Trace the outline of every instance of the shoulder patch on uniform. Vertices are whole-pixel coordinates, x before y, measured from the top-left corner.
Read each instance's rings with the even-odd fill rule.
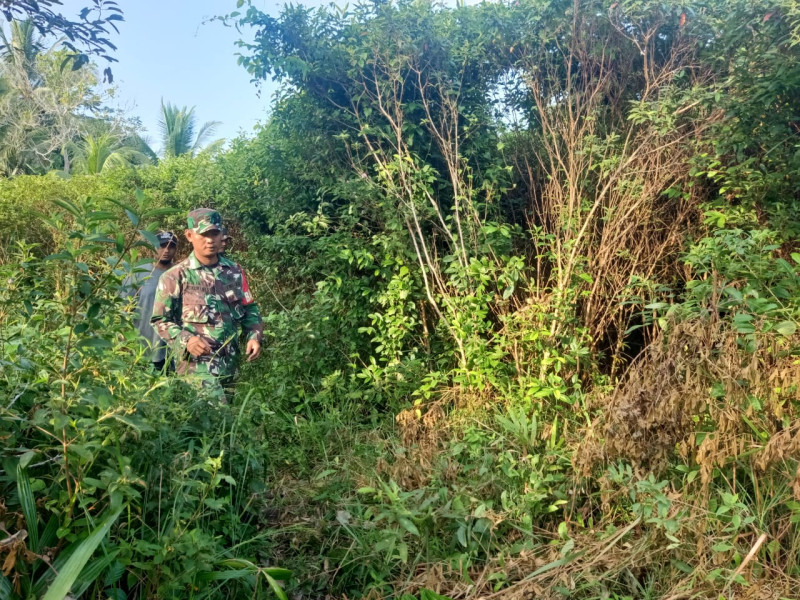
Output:
[[[243,270],[241,271],[242,279],[242,289],[244,297],[243,302],[244,305],[249,305],[254,301],[249,289],[249,285]]]

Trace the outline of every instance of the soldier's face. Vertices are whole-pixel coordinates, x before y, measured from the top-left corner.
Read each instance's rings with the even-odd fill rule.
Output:
[[[188,240],[191,244],[196,255],[203,258],[213,259],[221,250],[222,242],[222,231],[214,230],[199,234],[187,229],[186,235]]]

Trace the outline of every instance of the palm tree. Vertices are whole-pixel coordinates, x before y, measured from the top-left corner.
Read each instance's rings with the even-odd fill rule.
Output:
[[[10,35],[7,35],[5,29],[0,26],[0,59],[10,67],[15,67],[14,71],[25,75],[31,88],[34,89],[42,83],[41,78],[36,67],[36,58],[44,49],[41,38],[31,20],[25,21],[10,21]]]
[[[195,108],[183,107],[179,108],[169,103],[165,104],[162,99],[161,108],[161,116],[159,123],[162,139],[164,157],[172,157],[187,154],[194,155],[201,149],[208,138],[212,136],[219,122],[215,121],[204,123],[195,136],[196,120],[194,113]],[[211,143],[207,149],[218,147],[221,143],[221,139]]]
[[[75,171],[91,174],[97,174],[108,168],[119,166],[133,166],[153,162],[155,156],[145,142],[137,136],[133,139],[123,139],[109,132],[105,132],[98,135],[86,135],[78,146],[78,157],[75,163]]]

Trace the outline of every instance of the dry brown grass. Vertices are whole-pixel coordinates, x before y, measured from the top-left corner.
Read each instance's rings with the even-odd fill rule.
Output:
[[[664,600],[715,598],[724,592],[727,599],[777,600],[799,597],[800,581],[768,569],[756,576],[746,568],[744,571],[748,586],[731,585],[726,581],[711,583],[705,580],[708,569],[702,563],[691,576],[671,566],[670,559],[691,553],[691,548],[678,552],[668,549],[666,543],[652,530],[636,521],[606,537],[599,537],[596,531],[574,533],[575,547],[573,556],[565,561],[559,552],[559,546],[546,544],[533,551],[524,551],[516,556],[493,560],[479,568],[470,569],[470,582],[465,581],[458,569],[446,564],[421,565],[416,575],[398,591],[415,594],[423,587],[457,600],[564,600],[564,589],[581,598],[599,598],[622,585],[634,591],[651,573],[660,578],[653,591]],[[503,572],[511,583],[495,592],[489,574]]]
[[[709,553],[697,556],[689,544],[677,550],[669,548],[668,544],[654,528],[649,528],[637,519],[607,535],[599,534],[604,528],[602,524],[592,530],[575,531],[570,534],[576,545],[566,560],[559,551],[560,545],[544,543],[535,550],[521,552],[515,556],[499,557],[469,571],[471,582],[466,581],[459,569],[449,564],[420,565],[415,576],[399,589],[398,593],[416,593],[423,587],[457,600],[564,600],[565,590],[581,598],[595,598],[608,597],[609,590],[627,587],[633,593],[651,575],[657,579],[651,591],[664,600],[716,598],[723,594],[727,600],[781,600],[800,597],[800,581],[776,569],[768,567],[756,573],[751,563],[743,563],[742,573],[748,585],[730,584],[732,578],[711,582],[705,577],[713,566]],[[671,566],[671,559],[690,559],[695,569],[691,575]],[[489,575],[504,572],[510,584],[497,591]],[[697,519],[686,523],[687,531],[698,525]]]
[[[800,395],[800,368],[797,358],[781,350],[797,340],[781,341],[774,335],[766,334],[755,337],[755,353],[742,348],[742,338],[722,320],[710,318],[673,324],[670,332],[649,346],[630,368],[623,383],[608,397],[600,399],[603,414],[590,430],[577,455],[576,463],[586,473],[599,460],[627,459],[646,468],[664,466],[676,453],[700,466],[702,483],[708,485],[713,469],[747,454],[756,469],[762,472],[772,465],[800,456]]]

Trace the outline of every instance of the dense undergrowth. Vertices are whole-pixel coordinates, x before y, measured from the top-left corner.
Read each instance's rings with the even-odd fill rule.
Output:
[[[3,594],[34,597],[149,597],[437,598],[794,598],[800,596],[800,414],[798,226],[800,67],[796,8],[790,3],[729,1],[704,4],[517,2],[445,9],[415,2],[323,10],[289,8],[276,20],[251,7],[228,18],[256,29],[256,45],[243,45],[241,62],[256,78],[274,76],[288,83],[269,120],[253,139],[238,139],[225,151],[66,180],[55,175],[0,180],[0,270],[8,284],[0,296],[2,423]],[[151,377],[117,286],[144,253],[155,227],[179,228],[184,211],[210,203],[229,217],[236,240],[233,256],[245,265],[266,319],[264,358],[243,367],[234,403],[220,408],[201,403],[175,379]]]

